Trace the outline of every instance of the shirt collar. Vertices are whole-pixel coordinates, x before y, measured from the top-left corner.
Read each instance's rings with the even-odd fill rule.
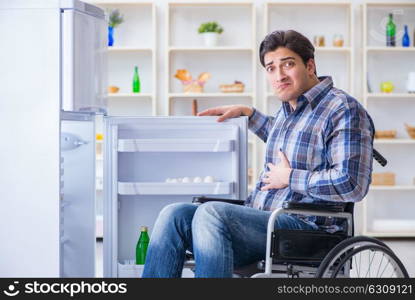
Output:
[[[326,76],[324,77],[320,77],[318,78],[320,82],[307,91],[301,96],[303,96],[307,99],[310,104],[312,109],[313,109],[317,106],[321,99],[325,97],[329,91],[333,88],[333,82],[331,77],[330,76]]]
[[[298,97],[297,102],[297,107],[301,106],[304,101],[310,104],[312,110],[317,106],[321,99],[325,97],[329,91],[333,86],[333,82],[331,76],[326,76],[317,78],[321,81],[303,94]],[[284,113],[286,117],[294,111],[288,102],[283,102],[282,105],[283,105]]]

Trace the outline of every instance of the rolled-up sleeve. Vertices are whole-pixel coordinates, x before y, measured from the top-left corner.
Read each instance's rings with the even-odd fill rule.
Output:
[[[268,116],[265,115],[258,111],[257,109],[253,108],[253,113],[250,117],[249,119],[248,128],[262,140],[266,143],[270,130],[272,129],[275,119],[274,117]]]
[[[330,119],[326,139],[326,145],[327,161],[330,167],[325,170],[315,171],[294,169],[291,173],[289,186],[291,190],[316,199],[328,201],[356,202],[362,200],[367,193],[371,180],[373,148],[374,127],[371,118],[363,108],[359,105],[353,105],[353,107],[344,107],[335,112]]]

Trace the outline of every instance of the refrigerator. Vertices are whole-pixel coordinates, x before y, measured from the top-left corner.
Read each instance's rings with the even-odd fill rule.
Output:
[[[247,117],[241,117],[218,123],[215,117],[131,117],[109,116],[106,106],[106,73],[107,25],[104,12],[99,8],[74,0],[16,0],[0,2],[0,14],[3,43],[0,49],[0,66],[7,72],[2,75],[2,94],[0,104],[0,127],[4,142],[0,148],[0,180],[2,208],[0,212],[0,237],[3,242],[0,248],[0,277],[95,277],[96,213],[96,151],[95,128],[97,120],[103,120],[104,135],[103,218],[103,259],[104,277],[139,277],[142,267],[134,264],[135,248],[141,226],[148,226],[150,235],[159,211],[166,205],[177,202],[191,202],[194,196],[217,197],[231,199],[245,199],[247,195]]]

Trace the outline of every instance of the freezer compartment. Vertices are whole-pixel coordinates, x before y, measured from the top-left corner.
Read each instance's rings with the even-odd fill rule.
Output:
[[[235,141],[231,140],[209,139],[139,139],[125,139],[119,140],[118,147],[118,152],[230,152],[234,151],[234,145]]]
[[[63,10],[61,16],[62,30],[61,43],[62,73],[64,76],[62,78],[62,110],[69,112],[99,112],[106,113],[107,109],[107,84],[106,80],[107,62],[107,24],[104,17],[104,13],[101,9],[86,4],[82,4],[87,9],[86,13],[68,7]]]
[[[153,182],[118,182],[118,194],[123,195],[194,195],[198,194],[209,195],[233,194],[234,190],[233,188],[234,184],[230,182],[202,183],[175,183]]]

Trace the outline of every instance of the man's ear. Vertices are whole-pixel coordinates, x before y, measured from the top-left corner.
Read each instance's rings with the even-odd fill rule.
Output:
[[[306,67],[307,69],[308,75],[315,75],[316,71],[316,69],[315,62],[313,58],[310,58],[307,63]]]

